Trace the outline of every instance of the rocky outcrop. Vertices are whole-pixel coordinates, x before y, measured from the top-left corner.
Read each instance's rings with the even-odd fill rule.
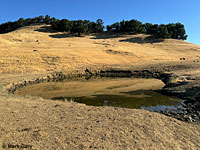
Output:
[[[200,122],[200,81],[198,80],[188,82],[184,81],[171,84],[167,84],[162,90],[158,91],[166,95],[175,96],[181,99],[183,99],[183,101],[179,108],[176,111],[172,110],[163,111],[159,112],[162,113],[168,116],[170,116],[178,119],[183,121],[196,122]]]

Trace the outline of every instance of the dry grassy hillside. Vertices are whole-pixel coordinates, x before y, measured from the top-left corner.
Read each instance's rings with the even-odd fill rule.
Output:
[[[71,149],[110,149],[108,150],[125,149],[153,149],[196,150],[200,148],[200,126],[197,124],[186,123],[160,114],[141,110],[106,107],[96,107],[70,102],[51,101],[40,98],[27,96],[23,97],[15,95],[8,94],[4,89],[12,83],[29,79],[36,78],[40,75],[49,75],[50,72],[59,71],[66,73],[75,72],[83,72],[86,68],[97,69],[108,68],[112,67],[115,68],[130,69],[143,67],[156,66],[162,69],[164,65],[180,65],[186,63],[190,64],[187,71],[193,71],[194,78],[197,76],[200,80],[199,73],[199,66],[192,70],[193,65],[199,64],[200,60],[200,46],[195,45],[184,41],[170,39],[162,40],[156,40],[147,35],[130,35],[110,34],[104,33],[81,37],[75,37],[67,33],[54,32],[50,27],[42,25],[26,27],[20,29],[6,34],[0,34],[0,149],[8,149],[8,144],[19,145],[27,145],[33,149],[50,150],[58,149],[62,150]],[[186,74],[186,69],[181,72],[176,72],[181,75]]]
[[[149,64],[156,64],[166,62],[175,61],[180,62],[180,58],[184,57],[187,60],[197,59],[200,55],[200,46],[199,46],[183,41],[168,39],[163,41],[161,40],[152,40],[148,35],[137,35],[103,34],[99,34],[91,36],[75,37],[67,33],[53,32],[49,26],[32,26],[28,27],[25,27],[10,33],[0,35],[0,73],[26,73],[35,72],[64,71],[71,71],[88,67],[94,67],[119,66],[135,66]]]

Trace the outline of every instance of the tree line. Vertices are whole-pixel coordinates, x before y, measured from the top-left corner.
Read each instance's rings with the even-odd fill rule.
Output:
[[[138,34],[142,33],[144,34],[148,34],[152,35],[157,38],[169,38],[185,40],[187,39],[187,37],[184,25],[180,23],[177,23],[161,24],[160,25],[156,24],[146,23],[144,24],[141,22],[134,19],[133,20],[117,22],[111,25],[108,25],[107,27],[107,31],[110,32],[122,32]]]
[[[42,16],[31,18],[26,18],[28,19],[20,18],[19,20],[12,22],[11,21],[1,24],[0,25],[0,33],[7,33],[15,30],[21,27],[27,26],[35,24],[50,24],[52,27],[52,29],[63,32],[71,32],[72,34],[76,34],[79,36],[82,34],[99,33],[104,31],[105,26],[103,25],[104,23],[102,19],[99,19],[95,22],[94,22],[87,20],[75,20],[61,19],[51,18],[51,17],[47,15],[45,16],[46,17]],[[156,38],[169,38],[185,40],[187,39],[187,37],[184,25],[180,23],[176,23],[162,24],[158,25],[158,24],[145,23],[145,24],[137,20],[134,19],[130,20],[123,20],[106,26],[107,31],[105,32],[113,33],[120,32],[120,33],[147,34],[153,35]]]
[[[44,17],[45,16],[40,16],[32,18],[26,18],[28,19],[21,18],[16,21],[12,22],[11,21],[1,24],[0,25],[0,33],[7,33],[15,30],[22,27],[27,26],[34,24],[49,24],[56,18],[49,18],[51,17],[47,15]]]
[[[81,33],[88,34],[92,33],[96,33],[103,32],[104,28],[103,21],[100,19],[99,18],[96,22],[92,22],[88,20],[75,20],[71,21],[66,19],[59,20],[57,19],[52,22],[51,21],[52,29],[54,29],[58,31],[65,32],[63,31],[68,32],[70,32],[76,34],[78,34],[79,37]]]

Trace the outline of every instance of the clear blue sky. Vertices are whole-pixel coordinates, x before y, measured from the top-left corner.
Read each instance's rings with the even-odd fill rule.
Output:
[[[174,23],[179,22],[184,23],[188,37],[188,41],[196,44],[200,45],[200,37],[199,39],[200,31],[200,0],[139,0],[88,0],[31,0],[33,1],[25,0],[2,0],[0,7],[0,24],[9,21],[14,21],[22,17],[27,18],[34,17],[47,14],[51,16],[51,17],[55,17],[60,19],[64,18],[72,20],[83,19],[87,19],[92,21],[96,21],[98,19],[103,19],[105,25],[124,20],[136,19],[145,23],[147,22],[161,24]]]

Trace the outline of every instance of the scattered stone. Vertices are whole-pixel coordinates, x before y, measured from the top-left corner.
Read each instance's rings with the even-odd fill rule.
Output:
[[[21,132],[30,131],[32,129],[30,128],[25,128],[21,130]]]
[[[187,59],[183,57],[181,58],[179,59],[181,60],[185,60]]]

